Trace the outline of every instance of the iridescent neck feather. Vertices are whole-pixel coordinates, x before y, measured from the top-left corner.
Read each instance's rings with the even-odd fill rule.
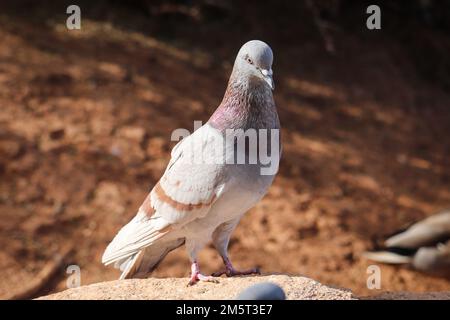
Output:
[[[221,131],[228,129],[247,129],[251,128],[258,129],[274,129],[279,128],[279,121],[271,89],[267,84],[259,80],[240,73],[235,68],[230,77],[225,94],[221,103],[209,120],[208,123],[215,128]]]

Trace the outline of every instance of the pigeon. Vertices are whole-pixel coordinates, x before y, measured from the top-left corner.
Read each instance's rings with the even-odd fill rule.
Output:
[[[122,272],[119,279],[143,278],[153,271],[168,253],[184,244],[191,262],[189,286],[201,281],[217,282],[216,278],[224,274],[228,276],[246,275],[259,273],[258,267],[241,271],[234,268],[227,253],[231,234],[244,214],[258,202],[267,192],[277,172],[281,153],[281,145],[279,132],[280,124],[273,96],[274,85],[272,68],[273,56],[271,48],[263,41],[253,40],[244,44],[238,52],[222,102],[204,125],[182,140],[172,149],[171,158],[165,171],[143,202],[134,218],[120,230],[106,249],[102,257],[102,263],[106,265],[112,264]],[[223,260],[225,269],[209,275],[201,274],[198,260],[198,252],[211,241]],[[255,154],[270,154],[271,164],[259,157],[255,160]],[[250,132],[257,132],[256,143],[251,143]],[[248,144],[239,144],[245,140]],[[274,169],[263,171],[269,167]]]
[[[416,270],[432,275],[450,278],[450,210],[440,212],[414,224],[405,231],[396,234],[385,241],[386,251],[366,252],[363,256],[374,261],[391,264],[405,264],[410,266]]]

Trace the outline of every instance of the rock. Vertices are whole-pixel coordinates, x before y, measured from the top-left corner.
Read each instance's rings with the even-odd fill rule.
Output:
[[[156,278],[121,280],[93,284],[76,288],[69,289],[61,292],[41,297],[38,299],[61,300],[100,299],[143,299],[147,300],[162,299],[172,299],[176,300],[185,299],[221,299],[231,300],[236,298],[240,292],[252,285],[266,282],[270,282],[279,286],[284,290],[287,299],[291,299],[298,300],[303,299],[348,300],[355,299],[351,291],[343,289],[332,288],[321,284],[309,278],[298,276],[276,275],[268,275],[264,276],[239,277],[231,278],[220,278],[220,283],[213,283],[201,282],[193,286],[187,287],[188,278],[172,278],[160,279]]]

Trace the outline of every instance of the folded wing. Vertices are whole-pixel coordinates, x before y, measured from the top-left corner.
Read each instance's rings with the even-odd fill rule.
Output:
[[[211,156],[218,150],[213,150],[216,144],[216,140],[220,134],[212,127],[205,125],[186,138],[179,142],[172,151],[170,163],[162,177],[144,201],[135,217],[121,229],[105,251],[101,261],[106,265],[114,263],[116,267],[123,269],[130,266],[126,264],[131,259],[136,260],[135,255],[148,246],[160,246],[163,252],[165,239],[173,241],[173,237],[183,237],[179,233],[180,228],[184,225],[207,214],[213,204],[222,194],[226,185],[226,180],[223,163],[219,161],[211,161]]]

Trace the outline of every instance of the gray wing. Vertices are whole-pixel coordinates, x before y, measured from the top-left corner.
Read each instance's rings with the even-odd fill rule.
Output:
[[[114,262],[120,262],[132,256],[144,248],[157,243],[159,239],[176,232],[184,225],[207,214],[213,204],[223,193],[227,185],[227,178],[223,169],[224,163],[211,161],[207,163],[198,160],[198,155],[205,155],[205,159],[215,152],[211,149],[215,146],[213,140],[221,133],[206,124],[191,135],[183,140],[173,149],[171,161],[161,179],[154,187],[141,206],[136,216],[126,225],[121,229],[105,251],[101,261],[105,264],[110,264]]]

